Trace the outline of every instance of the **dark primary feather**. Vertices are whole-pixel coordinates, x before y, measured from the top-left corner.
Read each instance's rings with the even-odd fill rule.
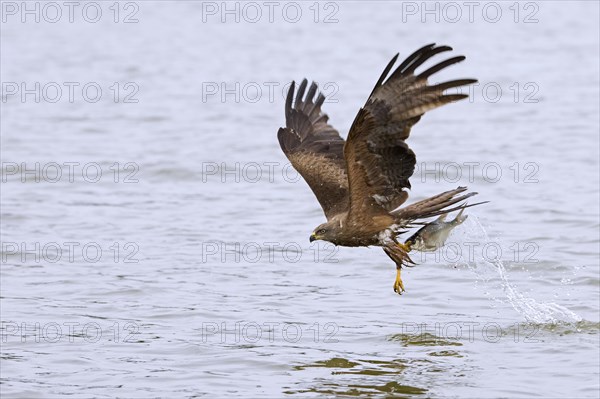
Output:
[[[412,126],[417,123],[425,112],[451,102],[466,98],[465,94],[444,94],[445,90],[475,83],[475,79],[461,79],[433,85],[428,85],[427,78],[438,71],[463,60],[463,56],[453,57],[433,65],[420,74],[415,74],[415,70],[437,54],[452,50],[450,47],[431,44],[418,50],[407,58],[388,76],[398,56],[395,56],[382,73],[364,107],[360,109],[352,125],[345,148],[345,155],[349,177],[350,205],[349,210],[351,219],[359,222],[377,214],[387,214],[404,203],[408,196],[406,189],[410,188],[409,178],[413,175],[416,159],[415,155],[405,142],[409,136]]]
[[[345,169],[343,149],[345,141],[341,138],[337,130],[328,124],[328,116],[320,110],[326,97],[320,92],[314,100],[317,90],[317,84],[313,82],[306,93],[308,82],[304,78],[295,94],[295,81],[291,84],[286,100],[285,110],[286,120],[286,128],[279,128],[278,137],[282,149],[294,167],[302,176],[309,185],[320,203],[328,219],[347,210],[348,198],[348,181]]]

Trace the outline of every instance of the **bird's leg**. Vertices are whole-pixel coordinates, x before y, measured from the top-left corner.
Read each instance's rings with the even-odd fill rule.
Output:
[[[405,291],[402,279],[401,278],[401,269],[400,265],[397,265],[397,273],[393,288],[394,288],[394,291],[400,295]]]
[[[401,295],[405,290],[403,282],[401,276],[401,269],[403,265],[409,265],[414,263],[410,258],[407,253],[410,249],[410,245],[402,244],[394,240],[394,243],[390,243],[383,247],[385,253],[396,263],[396,267],[397,271],[396,278],[393,287],[395,292]]]

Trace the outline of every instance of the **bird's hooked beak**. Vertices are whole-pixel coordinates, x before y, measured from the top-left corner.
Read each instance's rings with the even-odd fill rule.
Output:
[[[318,240],[318,238],[316,234],[315,233],[314,231],[310,236],[309,240],[312,244],[313,241]]]

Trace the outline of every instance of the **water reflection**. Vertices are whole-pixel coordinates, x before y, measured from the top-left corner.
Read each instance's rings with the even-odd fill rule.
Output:
[[[327,395],[346,396],[362,396],[371,394],[382,393],[413,395],[422,395],[428,391],[426,387],[405,383],[412,379],[403,374],[413,367],[418,368],[423,367],[423,363],[429,363],[421,360],[413,361],[406,359],[395,359],[387,361],[376,359],[365,359],[353,360],[337,357],[295,366],[293,370],[300,371],[311,369],[326,369],[333,377],[329,379],[320,379],[318,384],[309,388],[287,391],[288,394],[298,394],[315,393]]]
[[[310,386],[287,391],[287,393],[315,393],[324,395],[347,396],[366,396],[383,393],[409,397],[415,395],[433,395],[429,389],[445,379],[456,381],[456,377],[465,376],[465,355],[459,350],[463,343],[430,333],[398,333],[384,337],[386,352],[373,355],[353,358],[335,357],[294,366],[293,370],[306,374],[306,380],[311,381]]]
[[[405,346],[462,346],[462,343],[455,340],[448,340],[447,337],[442,338],[442,337],[426,332],[416,334],[411,334],[403,333],[391,335],[388,339],[390,341],[396,341],[400,342]]]

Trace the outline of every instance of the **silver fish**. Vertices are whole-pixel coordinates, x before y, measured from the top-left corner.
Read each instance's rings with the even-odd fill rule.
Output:
[[[415,250],[423,252],[432,252],[442,247],[445,243],[452,230],[466,220],[468,216],[462,216],[464,208],[459,212],[454,220],[445,223],[446,216],[449,214],[443,214],[433,222],[427,224],[406,240],[404,244],[411,250]]]

